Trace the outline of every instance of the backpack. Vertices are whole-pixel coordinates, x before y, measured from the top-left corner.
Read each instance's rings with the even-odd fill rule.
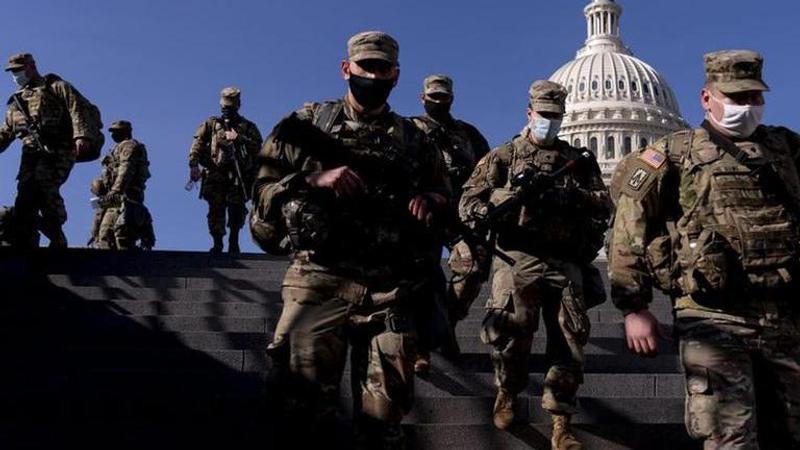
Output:
[[[103,125],[99,108],[92,103],[73,86],[74,93],[84,115],[84,119],[88,125],[88,130],[87,137],[90,143],[89,149],[76,155],[76,162],[80,163],[93,161],[98,159],[105,142],[105,137],[102,131]],[[62,80],[58,75],[48,73],[45,77],[48,88],[55,82]]]

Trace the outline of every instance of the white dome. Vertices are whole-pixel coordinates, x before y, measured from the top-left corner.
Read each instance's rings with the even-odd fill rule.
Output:
[[[652,67],[631,55],[615,52],[599,52],[588,54],[565,64],[549,78],[567,88],[569,94],[567,98],[567,111],[593,107],[592,103],[602,103],[606,107],[617,101],[622,106],[630,106],[634,104],[660,109],[666,115],[678,117],[680,113],[674,94],[665,81]]]
[[[685,120],[681,117],[677,101],[665,79],[649,65],[634,56],[621,40],[619,19],[622,13],[622,7],[612,0],[594,0],[584,8],[587,24],[587,39],[574,60],[565,64],[551,76],[550,80],[560,83],[567,89],[566,112],[559,137],[574,145],[588,147],[597,155],[605,180],[609,181],[614,169],[621,158],[635,149],[644,146],[669,133],[687,127]]]

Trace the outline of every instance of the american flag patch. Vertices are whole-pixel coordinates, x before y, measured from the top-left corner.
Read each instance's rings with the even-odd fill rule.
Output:
[[[659,152],[652,149],[647,149],[638,157],[648,165],[655,169],[659,169],[666,161],[666,156]]]

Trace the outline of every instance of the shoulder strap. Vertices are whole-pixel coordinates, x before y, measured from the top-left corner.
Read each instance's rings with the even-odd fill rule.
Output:
[[[731,140],[724,136],[715,129],[713,127],[706,119],[700,126],[707,131],[709,135],[709,140],[727,153],[734,157],[738,162],[746,165],[746,161],[750,158],[748,154],[737,146]]]
[[[676,132],[667,137],[664,142],[664,152],[671,162],[677,164],[681,162],[682,160],[691,150],[696,130],[692,129],[684,132]]]
[[[321,104],[315,113],[311,123],[315,126],[327,134],[331,131],[343,110],[343,106],[342,102],[326,102]]]

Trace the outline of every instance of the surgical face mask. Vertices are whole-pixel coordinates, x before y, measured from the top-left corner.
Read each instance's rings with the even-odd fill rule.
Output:
[[[20,87],[25,87],[23,86],[27,85],[30,80],[26,75],[24,70],[19,70],[21,71],[13,71],[11,72],[12,76],[12,78],[16,84]]]
[[[394,86],[394,79],[376,79],[361,77],[351,73],[348,81],[350,91],[357,102],[368,111],[374,110],[385,104]]]
[[[718,121],[709,110],[706,117],[716,126],[730,136],[737,138],[747,138],[754,132],[762,120],[765,108],[764,105],[740,105],[724,103],[711,94],[711,100],[723,105],[723,117]]]
[[[547,119],[543,117],[535,117],[531,122],[529,126],[530,128],[530,132],[537,142],[547,144],[552,143],[558,134],[559,133],[562,121],[561,119]]]

